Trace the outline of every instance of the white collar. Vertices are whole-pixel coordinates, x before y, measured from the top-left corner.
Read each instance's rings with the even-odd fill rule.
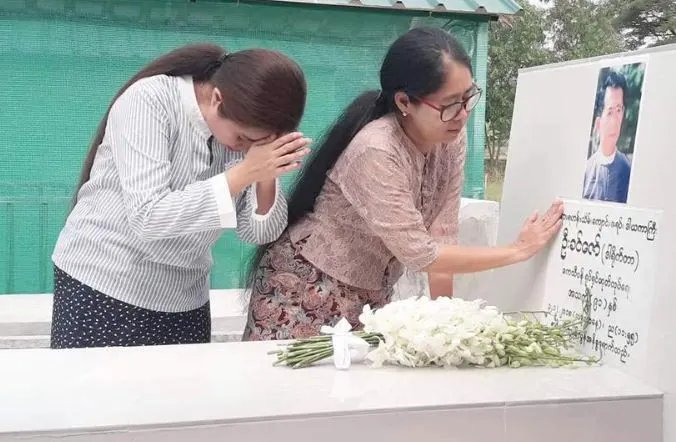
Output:
[[[179,88],[179,92],[182,104],[186,112],[188,119],[198,132],[207,139],[212,136],[212,134],[203,116],[199,107],[195,93],[192,77],[191,76],[177,77]]]
[[[605,165],[611,164],[614,160],[617,153],[617,149],[609,156],[604,155],[601,150],[600,147],[597,151],[598,164]]]

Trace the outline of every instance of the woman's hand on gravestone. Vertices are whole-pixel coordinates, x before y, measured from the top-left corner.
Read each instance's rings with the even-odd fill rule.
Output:
[[[552,239],[558,232],[562,224],[563,204],[561,201],[555,201],[550,207],[546,213],[541,217],[536,211],[526,220],[520,232],[514,245],[520,260],[527,260],[541,251]]]

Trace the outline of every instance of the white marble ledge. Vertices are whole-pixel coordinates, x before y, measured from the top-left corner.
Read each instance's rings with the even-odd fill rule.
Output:
[[[45,294],[32,294],[0,295],[0,348],[2,348],[2,339],[28,340],[34,337],[40,338],[44,336],[48,337],[50,333],[53,297],[51,293]],[[226,289],[224,290],[212,290],[210,294],[211,304],[212,328],[215,333],[238,333],[243,329],[245,321],[245,310],[241,296],[241,290],[235,289]]]
[[[450,413],[492,409],[502,410],[490,420],[503,429],[505,410],[517,407],[567,406],[585,404],[617,404],[628,401],[634,413],[643,409],[652,427],[661,428],[661,392],[609,367],[587,367],[575,369],[552,369],[544,368],[455,370],[390,368],[376,369],[356,364],[348,371],[337,371],[329,364],[300,370],[272,366],[273,356],[266,354],[278,344],[271,342],[238,343],[74,350],[29,349],[0,351],[0,442],[35,436],[54,436],[65,442],[65,436],[201,426],[228,426],[285,420],[322,419],[388,413]],[[146,440],[113,438],[104,440]],[[647,442],[658,441],[648,437]]]

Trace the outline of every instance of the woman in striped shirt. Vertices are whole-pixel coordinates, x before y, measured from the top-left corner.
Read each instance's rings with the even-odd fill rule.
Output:
[[[229,54],[216,45],[202,44],[182,47],[153,61],[129,80],[115,96],[98,129],[86,159],[73,208],[58,239],[53,255],[55,278],[51,348],[149,345],[208,342],[210,338],[209,277],[212,264],[211,249],[224,228],[235,228],[241,240],[258,245],[276,240],[287,225],[287,206],[277,177],[299,168],[300,161],[308,152],[308,140],[296,131],[305,109],[306,83],[300,67],[286,56],[273,51],[254,49]]]

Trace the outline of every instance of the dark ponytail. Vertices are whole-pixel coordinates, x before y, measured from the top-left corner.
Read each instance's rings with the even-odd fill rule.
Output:
[[[380,70],[380,83],[383,91],[369,91],[362,94],[349,105],[321,139],[312,157],[294,184],[288,203],[289,212],[288,223],[289,228],[313,211],[316,200],[324,185],[327,174],[358,132],[371,122],[389,113],[398,111],[394,99],[396,93],[401,91],[407,94],[412,103],[435,92],[442,87],[447,75],[447,67],[444,57],[455,61],[471,70],[471,59],[459,42],[447,32],[437,28],[415,28],[398,38],[388,50]],[[258,247],[251,260],[246,279],[246,287],[253,287],[255,276],[261,261],[271,244]]]
[[[378,91],[367,91],[359,96],[347,107],[320,141],[319,147],[313,155],[304,170],[300,173],[289,199],[288,216],[289,227],[293,225],[313,210],[317,198],[323,187],[327,172],[332,168],[347,146],[359,131],[369,123],[385,115],[391,111],[383,95]]]
[[[80,180],[74,195],[74,203],[76,203],[79,190],[89,179],[92,166],[99,146],[104,138],[109,112],[114,103],[132,84],[144,78],[162,74],[175,76],[192,75],[196,81],[203,81],[209,78],[219,66],[221,60],[225,55],[225,51],[217,45],[201,44],[181,47],[154,60],[138,72],[122,86],[112,99],[101,121],[98,126],[94,137],[91,143],[80,175]]]
[[[110,110],[116,100],[133,84],[141,79],[157,75],[180,76],[191,76],[195,83],[210,82],[221,91],[225,105],[220,110],[223,117],[245,125],[281,133],[296,130],[303,115],[306,98],[306,85],[303,73],[297,64],[282,54],[274,51],[261,49],[251,49],[228,54],[221,46],[205,43],[201,43],[180,47],[153,60],[125,83],[112,99],[104,116],[99,124],[84,163],[74,197],[75,204],[79,190],[89,180],[92,167],[98,148],[104,137]]]
[[[318,143],[319,147],[315,150],[303,171],[299,173],[288,201],[288,227],[292,226],[313,210],[316,200],[324,185],[327,173],[335,164],[355,135],[370,122],[375,120],[391,112],[391,101],[380,91],[371,90],[363,93],[350,103],[343,112],[334,122]],[[271,244],[258,246],[251,259],[245,281],[246,287],[252,287],[257,269],[263,257]]]

